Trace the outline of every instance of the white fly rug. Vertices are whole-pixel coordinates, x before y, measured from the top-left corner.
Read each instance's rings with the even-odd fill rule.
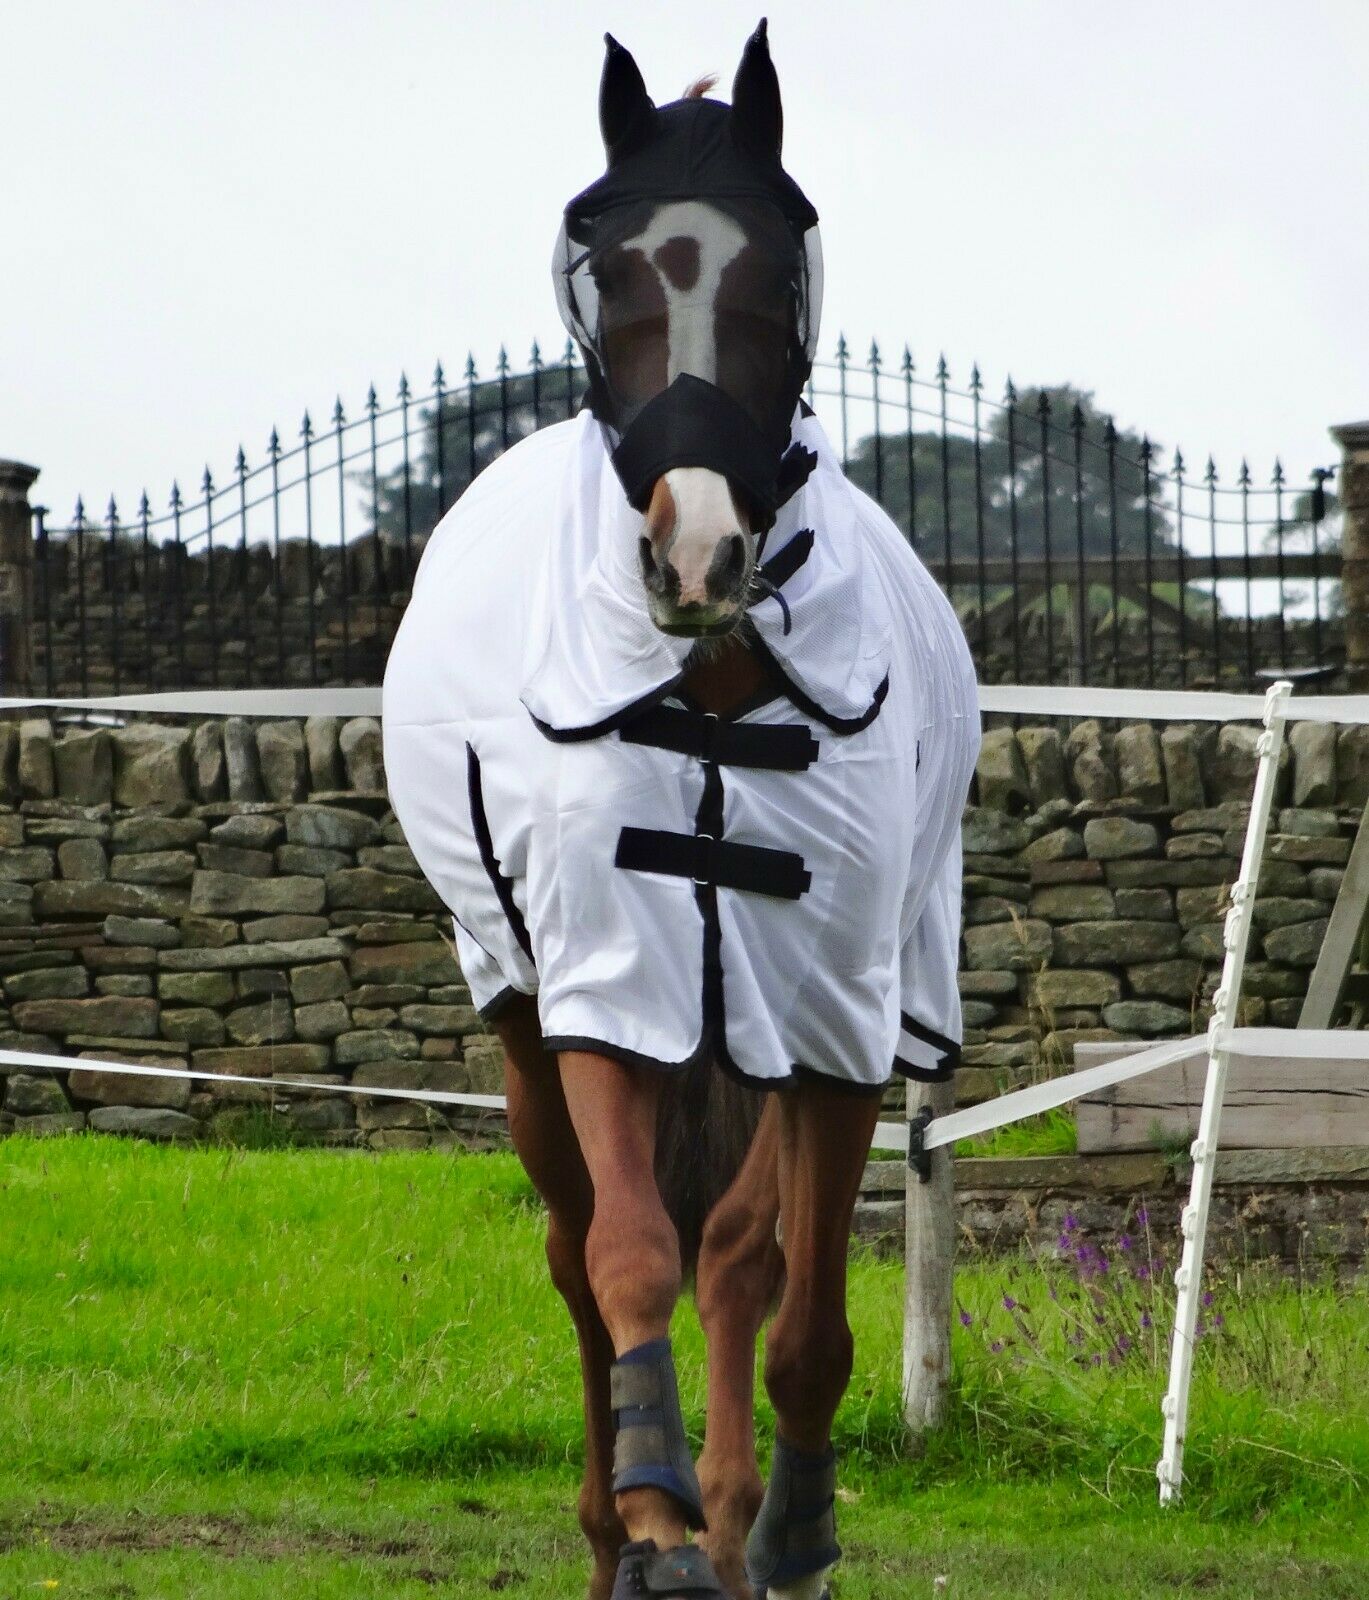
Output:
[[[962,1029],[956,981],[961,877],[959,822],[980,738],[974,670],[953,610],[886,514],[845,479],[815,417],[795,418],[794,441],[817,459],[763,542],[762,566],[777,590],[749,612],[774,688],[730,717],[709,717],[689,701],[681,682],[691,642],[664,636],[650,623],[636,560],[643,519],[628,506],[595,422],[589,414],[534,434],[491,464],[440,523],[427,545],[383,685],[385,756],[393,807],[419,864],[453,914],[459,957],[476,1004],[490,1017],[515,993],[535,994],[548,1049],[587,1049],[672,1070],[709,1055],[726,1071],[771,1088],[809,1072],[873,1090],[897,1071],[940,1078],[954,1069]]]

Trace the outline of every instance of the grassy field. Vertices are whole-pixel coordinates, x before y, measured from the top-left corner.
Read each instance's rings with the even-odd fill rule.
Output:
[[[0,1600],[44,1592],[93,1597],[402,1597],[431,1594],[572,1597],[583,1594],[584,1557],[574,1520],[579,1390],[568,1322],[544,1275],[540,1214],[510,1157],[368,1156],[299,1151],[182,1150],[80,1138],[0,1142]],[[945,1594],[956,1600],[1122,1600],[1182,1593],[1338,1600],[1369,1595],[1369,1309],[1364,1291],[1279,1283],[1251,1270],[1214,1283],[1199,1360],[1184,1509],[1162,1515],[1153,1505],[1168,1289],[1143,1215],[1120,1241],[1062,1237],[1067,1266],[971,1265],[959,1276],[956,1394],[950,1423],[918,1461],[903,1459],[898,1393],[901,1272],[897,1262],[861,1255],[851,1281],[858,1371],[839,1419],[845,1563],[837,1600]],[[681,1309],[676,1333],[690,1425],[700,1422],[701,1346],[692,1311]]]

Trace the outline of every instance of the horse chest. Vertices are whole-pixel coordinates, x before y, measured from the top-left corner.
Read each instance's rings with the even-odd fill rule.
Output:
[[[756,697],[768,680],[764,664],[743,640],[731,638],[707,657],[690,666],[682,687],[703,710],[725,716]]]

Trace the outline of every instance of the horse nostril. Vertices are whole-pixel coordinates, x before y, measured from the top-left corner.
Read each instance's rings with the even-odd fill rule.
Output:
[[[662,575],[655,558],[651,540],[644,536],[639,539],[639,553],[643,579],[649,591],[658,592],[662,586]]]
[[[710,598],[716,600],[728,599],[736,595],[746,574],[748,559],[746,543],[741,534],[734,534],[720,541],[707,575],[707,587]]]

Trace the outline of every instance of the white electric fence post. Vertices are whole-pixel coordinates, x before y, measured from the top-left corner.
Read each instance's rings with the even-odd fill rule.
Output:
[[[1259,757],[1250,816],[1238,876],[1231,889],[1224,931],[1225,958],[1220,983],[1213,997],[1205,1088],[1197,1136],[1191,1147],[1193,1167],[1189,1200],[1182,1214],[1183,1249],[1175,1278],[1177,1297],[1168,1389],[1161,1407],[1165,1425],[1163,1451],[1157,1467],[1160,1504],[1169,1506],[1181,1496],[1182,1464],[1203,1271],[1205,1240],[1229,1051],[1223,1040],[1236,1020],[1251,921],[1251,904],[1257,883],[1277,777],[1291,683],[1281,680],[1272,686],[1265,697],[1264,726],[1257,748]]]

